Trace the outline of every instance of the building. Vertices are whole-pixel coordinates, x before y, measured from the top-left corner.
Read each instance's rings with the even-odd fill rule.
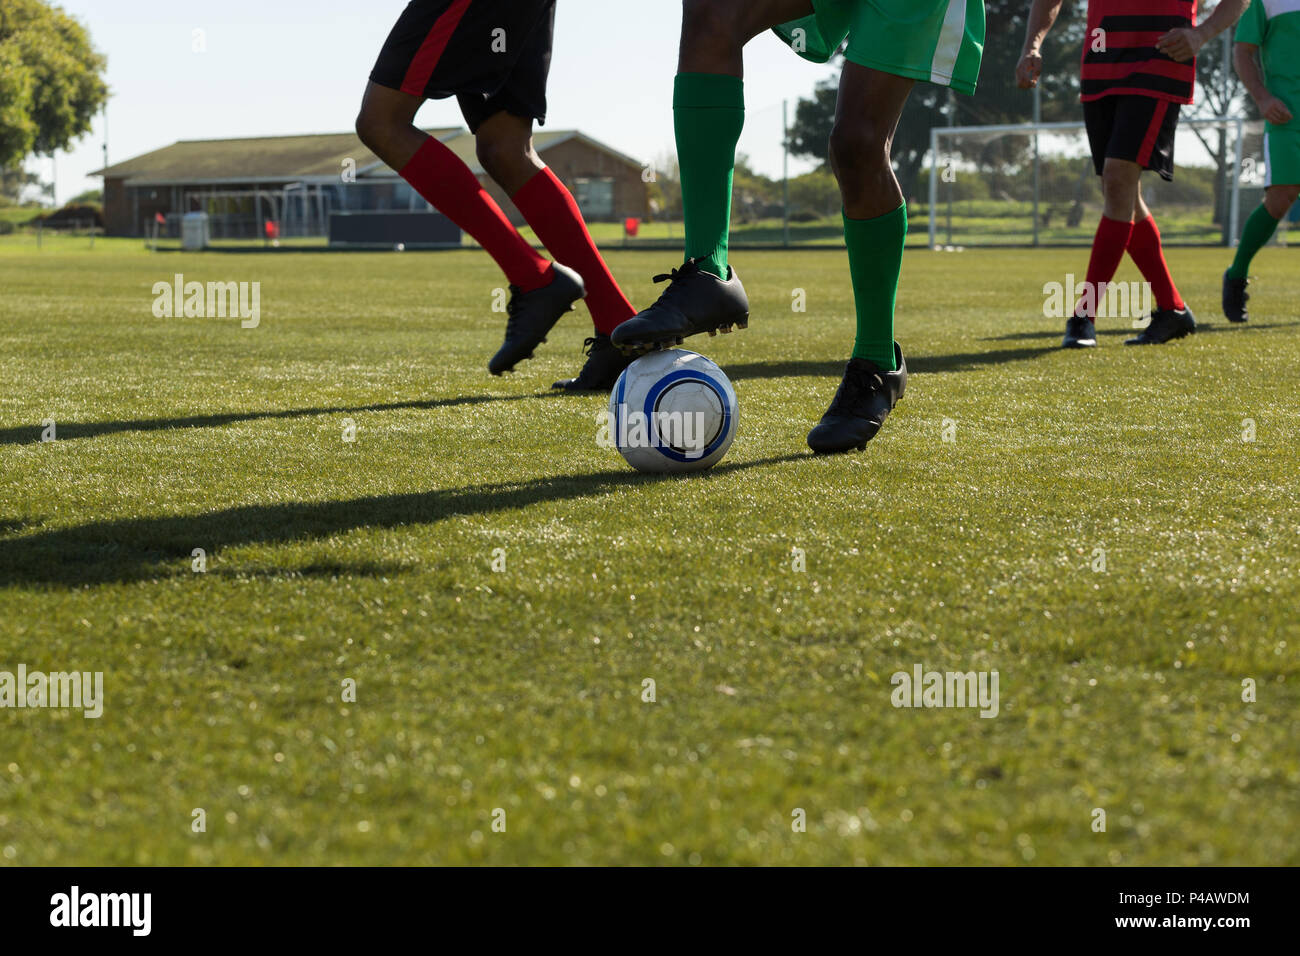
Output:
[[[94,172],[104,179],[104,225],[108,236],[150,236],[160,215],[166,224],[162,234],[178,235],[180,218],[187,212],[202,211],[209,213],[213,238],[261,238],[268,222],[275,223],[278,236],[325,236],[330,213],[425,210],[429,206],[393,171],[362,145],[354,133],[182,142]],[[648,194],[639,162],[575,130],[542,130],[535,135],[535,148],[543,160],[572,191],[588,221],[615,221],[648,215]],[[517,225],[524,221],[500,188],[488,179],[476,158],[474,137],[462,128],[440,128],[427,131],[462,158]]]

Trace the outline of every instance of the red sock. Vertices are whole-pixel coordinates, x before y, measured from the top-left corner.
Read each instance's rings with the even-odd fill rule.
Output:
[[[1076,306],[1076,315],[1083,315],[1089,318],[1095,317],[1097,304],[1105,295],[1105,287],[1113,278],[1124,255],[1133,227],[1133,222],[1115,220],[1102,216],[1096,232],[1086,276],[1086,281],[1093,294],[1093,309],[1081,309]]]
[[[500,207],[483,188],[470,169],[445,145],[430,136],[399,174],[424,198],[482,245],[502,269],[509,283],[526,291],[537,289],[550,282],[551,264],[527,243],[510,222]]]
[[[597,331],[608,335],[620,324],[635,315],[636,311],[622,292],[596,247],[576,202],[569,191],[549,168],[543,168],[511,198],[539,238],[557,261],[579,273],[584,280],[587,290],[586,301]]]
[[[1134,224],[1127,251],[1151,287],[1158,309],[1165,310],[1185,308],[1185,302],[1179,294],[1171,276],[1162,248],[1160,233],[1152,215]]]

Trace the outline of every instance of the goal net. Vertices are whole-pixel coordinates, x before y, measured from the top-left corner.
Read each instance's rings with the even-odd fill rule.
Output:
[[[1008,126],[941,127],[931,130],[929,201],[929,236],[931,247],[986,245],[1090,245],[1102,210],[1101,182],[1094,169],[1083,123],[1043,123]],[[1143,197],[1158,219],[1164,241],[1171,244],[1200,245],[1232,245],[1238,240],[1244,207],[1248,212],[1262,197],[1265,173],[1262,124],[1235,117],[1182,119],[1175,142],[1176,173],[1171,183],[1150,172],[1142,177]]]

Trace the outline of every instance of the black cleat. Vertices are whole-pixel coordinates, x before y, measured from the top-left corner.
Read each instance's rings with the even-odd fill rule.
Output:
[[[749,316],[748,299],[735,271],[729,267],[729,278],[724,281],[701,269],[693,258],[671,273],[654,277],[655,282],[670,281],[670,285],[657,302],[617,327],[611,337],[614,346],[623,351],[635,355],[679,344],[687,337],[701,333],[731,332],[732,327],[747,328]]]
[[[583,392],[610,391],[621,374],[633,360],[632,356],[625,355],[613,346],[608,335],[599,332],[593,337],[587,338],[584,343],[584,350],[588,357],[577,377],[555,382],[552,388],[572,393]]]
[[[563,315],[572,309],[575,303],[585,296],[585,286],[579,274],[558,263],[554,263],[552,282],[536,290],[525,292],[511,285],[511,298],[507,308],[508,314],[504,344],[490,360],[488,368],[493,375],[499,375],[514,368],[520,361],[531,358],[536,347],[546,341],[546,336]]]
[[[1071,349],[1092,348],[1097,346],[1095,326],[1091,319],[1079,316],[1073,316],[1068,320],[1064,337],[1062,343],[1062,348]]]
[[[1247,291],[1248,278],[1232,279],[1225,270],[1222,288],[1222,306],[1224,314],[1229,321],[1236,323],[1244,323],[1248,321],[1248,314],[1247,303],[1250,297]]]
[[[1175,339],[1181,338],[1196,331],[1196,323],[1190,309],[1186,308],[1179,310],[1163,310],[1157,309],[1153,312],[1150,324],[1137,336],[1126,341],[1125,345],[1142,345],[1163,344]]]
[[[899,346],[895,343],[897,371],[883,371],[873,362],[859,358],[851,358],[847,364],[843,380],[828,410],[807,437],[808,446],[818,454],[846,452],[853,449],[863,450],[880,429],[885,419],[904,394],[907,378],[906,364]]]

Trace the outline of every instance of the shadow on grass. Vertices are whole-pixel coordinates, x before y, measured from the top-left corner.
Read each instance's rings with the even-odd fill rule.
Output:
[[[549,392],[497,396],[485,395],[379,404],[351,407],[324,407],[263,411],[232,412],[190,417],[97,422],[93,423],[56,422],[58,441],[109,435],[127,432],[144,432],[175,429],[210,428],[251,421],[298,418],[328,415],[343,415],[406,410],[421,410],[478,405],[502,401],[514,401],[543,397],[553,393]],[[37,425],[0,429],[0,444],[39,444],[42,427]]]
[[[906,355],[906,362],[910,374],[931,374],[970,371],[985,366],[1031,360],[1057,350],[1053,348],[1021,348],[941,355]],[[792,360],[785,361],[755,362],[723,366],[726,373],[734,380],[794,377],[821,377],[839,379],[844,375],[845,361]]]
[[[394,577],[417,568],[416,564],[406,564],[363,562],[351,564],[339,561],[325,561],[299,566],[287,566],[282,568],[268,567],[264,565],[235,568],[209,567],[206,573],[208,577],[242,580],[255,579],[259,580],[332,579],[352,577],[363,577],[380,578]]]
[[[1234,324],[1221,317],[1215,323],[1198,319],[1197,334],[1207,333],[1273,329],[1300,326],[1300,321],[1284,322],[1250,322],[1242,324]],[[1063,333],[1063,324],[1061,329],[1025,331],[990,337],[983,337],[978,341],[996,342],[1041,339],[1059,340]],[[1129,326],[1111,327],[1103,327],[1096,329],[1099,337],[1131,337],[1141,330]]]
[[[363,528],[385,528],[435,524],[447,518],[511,511],[546,502],[573,501],[602,496],[619,489],[673,481],[692,481],[692,492],[700,491],[700,484],[730,473],[808,459],[811,454],[803,453],[719,465],[703,475],[648,475],[622,470],[338,501],[239,506],[195,515],[118,519],[35,533],[18,538],[0,539],[0,585],[46,585],[70,587],[139,581],[186,574],[193,549],[202,548],[212,557],[227,548],[245,545],[308,542]],[[305,570],[287,567],[284,575],[307,574]],[[258,565],[248,573],[266,575],[265,565]],[[240,574],[239,568],[225,568],[227,574]],[[340,573],[351,573],[350,567],[340,564]]]

